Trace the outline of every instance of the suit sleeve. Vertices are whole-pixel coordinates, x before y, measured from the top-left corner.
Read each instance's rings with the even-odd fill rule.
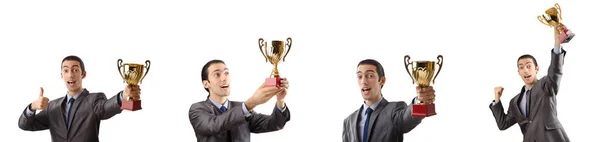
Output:
[[[189,119],[192,126],[197,136],[198,135],[202,135],[207,136],[216,135],[229,130],[235,127],[244,122],[246,122],[245,117],[243,114],[242,107],[234,107],[224,113],[220,114],[221,115],[216,115],[210,112],[209,107],[204,106],[200,103],[195,103],[190,107],[189,114]]]
[[[282,112],[282,111],[277,108],[277,106],[275,106],[270,116],[268,115],[261,114],[257,113],[252,113],[254,114],[249,117],[249,123],[250,131],[253,133],[260,133],[276,131],[282,129],[285,125],[290,119],[290,111],[286,104],[286,107],[285,105],[286,110]]]
[[[350,142],[348,134],[348,126],[347,126],[349,122],[348,121],[349,118],[345,118],[347,119],[344,119],[343,128],[342,136],[343,142]]]
[[[556,95],[558,91],[563,72],[562,71],[563,66],[564,62],[564,58],[566,54],[566,51],[559,47],[555,47],[552,52],[551,58],[551,62],[548,69],[547,79],[543,80],[545,85],[544,86],[547,95]]]
[[[101,120],[105,120],[110,118],[122,112],[121,105],[121,100],[120,100],[122,92],[118,93],[118,94],[107,100],[106,95],[103,93],[93,93],[95,94],[91,97],[95,97],[93,101],[94,105],[94,112]]]
[[[512,106],[509,106],[509,109],[506,115],[504,112],[504,109],[501,101],[500,101],[495,104],[490,104],[490,108],[496,121],[497,125],[500,130],[505,130],[517,123],[516,118],[515,118],[511,108],[510,107]]]
[[[18,124],[20,129],[28,131],[36,131],[45,130],[49,129],[49,122],[47,110],[40,111],[39,115],[34,111],[32,115],[26,115],[26,112],[29,108],[31,104],[30,103],[21,114]]]
[[[399,128],[399,131],[400,129],[402,133],[408,133],[421,123],[423,117],[413,117],[412,114],[412,104],[408,105],[404,102],[398,102],[397,106],[395,107],[394,108],[394,112],[392,118],[395,123],[395,127]]]

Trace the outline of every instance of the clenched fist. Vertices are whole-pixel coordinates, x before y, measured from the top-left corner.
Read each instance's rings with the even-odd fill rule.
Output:
[[[139,100],[140,98],[141,90],[139,86],[140,85],[127,85],[123,91],[122,95],[123,99],[128,100]]]
[[[495,87],[494,90],[495,98],[495,102],[499,102],[500,100],[500,96],[501,98],[504,88],[501,86],[497,86],[499,87]]]
[[[416,91],[417,89],[418,99],[419,101],[426,104],[430,104],[434,103],[435,99],[435,91],[432,86],[425,87],[421,87],[417,86]]]
[[[41,110],[45,110],[47,107],[49,103],[49,99],[48,98],[43,96],[43,93],[44,91],[42,87],[40,87],[40,92],[39,96],[36,100],[31,103],[30,110],[32,111]]]

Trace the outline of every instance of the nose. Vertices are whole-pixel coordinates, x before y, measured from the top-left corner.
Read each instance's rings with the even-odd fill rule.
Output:
[[[364,77],[360,79],[360,83],[364,85],[368,84],[367,83],[366,77]]]

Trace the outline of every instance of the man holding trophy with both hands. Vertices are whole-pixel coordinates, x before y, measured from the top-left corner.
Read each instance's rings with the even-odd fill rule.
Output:
[[[506,114],[501,99],[504,88],[500,86],[494,88],[494,94],[495,98],[489,106],[498,126],[499,130],[506,130],[515,124],[519,124],[523,137],[523,142],[569,142],[570,140],[557,116],[557,110],[556,106],[558,93],[563,72],[562,72],[564,60],[566,52],[563,48],[562,44],[567,43],[576,35],[564,26],[561,22],[562,18],[562,12],[559,5],[555,3],[555,6],[546,10],[544,15],[538,16],[538,20],[542,23],[551,27],[554,29],[554,47],[551,51],[551,62],[548,68],[547,75],[538,80],[536,75],[539,71],[539,67],[537,61],[532,55],[526,54],[519,57],[517,61],[518,72],[525,85],[522,86],[521,91],[508,102],[509,107]]]

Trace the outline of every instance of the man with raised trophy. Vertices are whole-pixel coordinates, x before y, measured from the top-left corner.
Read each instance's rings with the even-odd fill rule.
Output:
[[[44,94],[43,88],[40,88],[40,93],[36,100],[27,106],[21,114],[18,125],[22,130],[31,131],[35,131],[50,130],[51,141],[56,142],[66,142],[70,141],[79,142],[99,142],[98,136],[101,120],[106,120],[122,112],[121,107],[126,104],[124,99],[131,98],[140,98],[140,87],[128,85],[116,95],[108,99],[105,94],[101,92],[93,93],[82,87],[82,81],[87,75],[83,61],[78,56],[66,56],[61,63],[61,77],[65,84],[68,90],[65,96],[50,101]]]
[[[259,46],[263,55],[274,67],[271,74],[249,99],[243,102],[233,101],[227,100],[230,93],[230,83],[229,70],[223,60],[212,60],[206,63],[202,69],[202,82],[205,89],[209,94],[206,100],[192,104],[189,110],[189,119],[195,133],[198,142],[251,142],[250,133],[263,133],[281,130],[290,119],[290,111],[284,100],[288,90],[289,84],[287,79],[280,76],[277,65],[281,60],[284,60],[291,47],[291,38],[287,38],[287,43],[277,40],[271,41],[272,45],[269,49],[264,41],[261,37],[259,40]],[[277,100],[276,105],[270,115],[261,114],[253,111],[254,108],[269,101],[274,95]]]
[[[521,86],[521,91],[508,102],[509,107],[506,114],[501,99],[504,88],[500,86],[494,88],[494,94],[495,98],[489,106],[498,126],[499,130],[506,130],[515,124],[519,124],[523,137],[523,142],[568,142],[570,141],[562,125],[557,116],[556,98],[560,86],[560,82],[563,74],[562,70],[566,52],[561,44],[568,43],[575,35],[563,25],[560,20],[562,19],[560,6],[556,3],[555,6],[546,10],[545,15],[538,16],[539,21],[554,28],[554,47],[551,52],[551,62],[547,71],[547,75],[537,80],[537,75],[539,68],[537,61],[532,55],[526,54],[519,57],[517,61],[518,72],[525,85]]]
[[[433,104],[435,100],[435,91],[430,84],[438,74],[442,64],[442,55],[438,56],[438,60],[437,64],[439,67],[436,74],[435,61],[422,61],[410,62],[408,54],[405,58],[405,66],[407,70],[413,70],[408,74],[413,78],[413,82],[418,82],[416,89],[417,96],[407,105],[405,101],[389,102],[382,95],[381,90],[386,82],[385,73],[383,67],[378,61],[371,59],[366,59],[359,62],[357,68],[357,82],[364,101],[360,108],[344,119],[343,130],[343,142],[398,142],[404,139],[403,135],[409,132],[422,122],[421,120],[429,116],[435,115],[435,109]],[[409,64],[412,65],[412,69],[408,68]]]

